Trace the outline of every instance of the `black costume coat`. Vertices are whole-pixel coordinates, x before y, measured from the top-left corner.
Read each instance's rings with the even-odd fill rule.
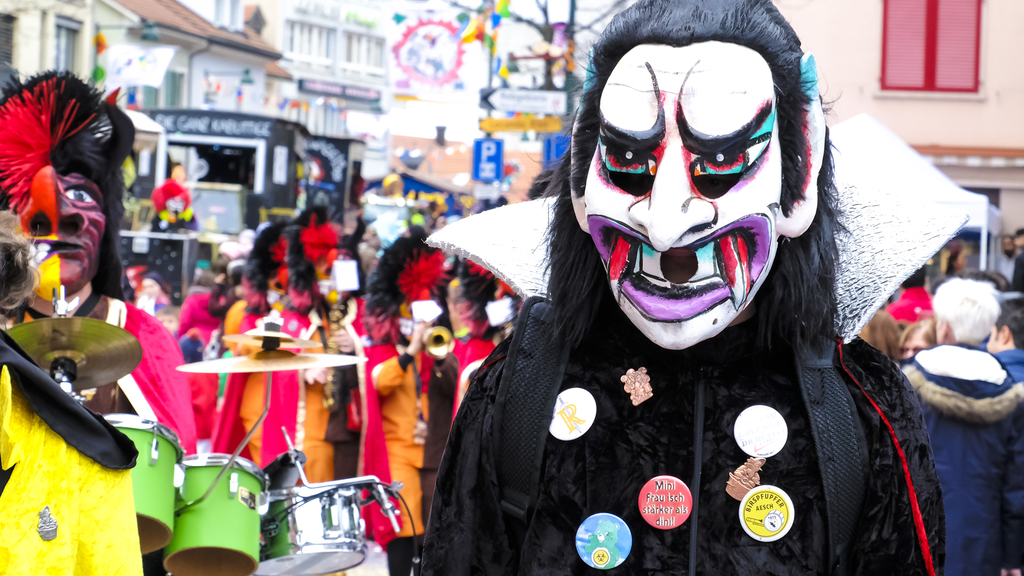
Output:
[[[498,495],[494,447],[491,442],[493,410],[509,339],[495,350],[473,382],[458,412],[440,471],[424,555],[423,576],[598,574],[578,557],[574,541],[578,527],[590,515],[601,512],[616,514],[628,524],[634,538],[631,552],[613,574],[686,575],[692,518],[678,528],[665,531],[649,526],[640,516],[637,494],[651,477],[668,473],[689,483],[693,473],[693,408],[696,386],[704,386],[705,409],[702,477],[699,495],[697,575],[748,574],[799,575],[824,573],[827,562],[824,498],[816,454],[797,382],[792,350],[781,345],[766,351],[756,345],[756,322],[746,322],[684,351],[669,351],[652,344],[616,309],[605,314],[581,345],[572,351],[561,388],[581,387],[593,394],[597,404],[596,422],[583,437],[567,442],[547,437],[537,509],[521,550],[511,550]],[[843,346],[835,361],[855,401],[865,433],[871,470],[852,548],[850,574],[927,575],[926,554],[939,574],[944,560],[943,507],[931,451],[917,399],[896,366],[861,340]],[[788,424],[789,439],[780,453],[768,459],[760,473],[761,483],[779,486],[794,500],[795,524],[786,536],[772,543],[759,543],[745,534],[738,521],[738,502],[725,493],[728,474],[747,460],[732,434],[737,414],[755,403],[777,408]],[[634,408],[619,379],[628,368],[647,367],[654,396]],[[916,490],[919,515],[911,505],[911,490]],[[890,426],[906,458],[900,457]]]

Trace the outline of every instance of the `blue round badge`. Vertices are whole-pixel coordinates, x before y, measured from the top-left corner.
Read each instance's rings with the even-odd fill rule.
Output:
[[[596,569],[609,569],[619,566],[629,555],[632,545],[632,537],[630,529],[624,520],[612,514],[604,513],[598,513],[589,517],[579,526],[576,536],[576,547],[579,555],[586,564]]]

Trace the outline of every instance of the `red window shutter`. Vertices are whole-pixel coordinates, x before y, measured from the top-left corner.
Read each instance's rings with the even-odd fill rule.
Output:
[[[885,5],[883,44],[882,88],[890,90],[921,90],[926,88],[926,62],[927,12],[928,0],[886,0]]]
[[[935,89],[954,91],[978,91],[978,74],[980,18],[980,0],[939,0],[938,5],[937,33],[935,65]]]

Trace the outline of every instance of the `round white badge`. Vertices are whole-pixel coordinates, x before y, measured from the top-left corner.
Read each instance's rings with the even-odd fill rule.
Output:
[[[591,428],[596,416],[596,403],[594,397],[587,390],[580,388],[569,388],[558,394],[553,411],[553,415],[549,430],[555,438],[565,441],[573,440],[585,434]]]
[[[734,428],[734,437],[740,448],[751,457],[767,458],[778,454],[784,447],[788,438],[788,426],[781,414],[772,407],[764,405],[753,405],[742,411],[736,420]]]

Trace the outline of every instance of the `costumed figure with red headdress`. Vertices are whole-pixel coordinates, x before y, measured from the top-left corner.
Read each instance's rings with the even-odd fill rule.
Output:
[[[329,369],[324,387],[324,405],[330,412],[325,439],[332,444],[334,451],[334,478],[341,479],[357,476],[365,465],[360,457],[361,449],[364,443],[368,408],[366,391],[367,373],[364,366],[354,365]],[[343,237],[339,249],[339,259],[335,265],[336,270],[327,299],[329,303],[328,318],[329,336],[325,352],[365,356],[365,349],[370,343],[365,327],[363,291],[365,280],[362,268],[356,258],[358,246],[366,227],[363,219],[359,218],[354,232]],[[379,411],[374,394],[374,417],[379,423]],[[382,461],[386,467],[386,457]]]
[[[378,542],[388,545],[389,565],[392,576],[407,575],[411,569],[415,548],[414,535],[422,535],[432,499],[436,474],[450,428],[457,386],[458,362],[452,353],[425,352],[425,341],[433,323],[444,324],[443,307],[448,276],[443,253],[425,245],[422,236],[401,237],[384,252],[368,284],[365,311],[367,329],[374,344],[366,349],[367,368],[379,400],[382,423],[381,429],[367,429],[364,457],[369,457],[382,433],[385,440],[390,480],[401,481],[404,487],[401,492],[409,511],[401,519],[401,530],[396,536],[382,519],[371,516],[372,533]]]
[[[153,190],[151,197],[156,213],[152,222],[154,231],[172,231],[181,229],[190,230],[198,230],[198,222],[195,218],[193,210],[191,193],[185,184],[186,176],[184,168],[180,165],[174,167],[171,177]]]
[[[327,317],[327,302],[320,289],[320,282],[326,280],[337,253],[338,238],[323,208],[311,208],[291,222],[272,225],[259,236],[250,257],[246,272],[247,312],[238,330],[242,333],[262,326],[264,316],[276,312],[280,317],[281,331],[296,338],[324,342],[329,337],[323,320]],[[265,465],[288,450],[288,440],[281,433],[282,426],[293,444],[306,453],[306,474],[312,483],[333,480],[333,447],[325,439],[329,410],[324,406],[323,383],[328,377],[325,369],[303,371],[282,371],[273,373],[270,410],[262,428],[256,431],[242,455],[259,465]],[[223,407],[218,417],[213,437],[213,451],[231,453],[260,417],[264,408],[266,377],[264,373],[232,374],[228,379]],[[235,350],[238,355],[249,353],[244,345]],[[319,352],[317,347],[306,351]]]
[[[508,285],[488,270],[470,260],[465,260],[458,263],[457,274],[460,297],[456,307],[461,320],[467,331],[465,337],[457,341],[454,351],[459,363],[460,372],[456,405],[461,401],[473,376],[488,356],[508,334],[522,301]]]
[[[22,234],[32,239],[41,280],[32,301],[13,318],[16,323],[51,316],[54,289],[64,285],[73,316],[92,317],[124,328],[140,341],[143,352],[142,362],[130,375],[88,393],[86,406],[99,413],[134,413],[174,429],[186,452],[195,452],[196,433],[188,384],[183,374],[174,369],[184,362],[178,345],[158,320],[123,301],[119,227],[123,214],[124,186],[121,167],[135,140],[132,121],[116,105],[116,91],[105,103],[98,92],[71,74],[63,72],[45,72],[23,83],[16,81],[4,89],[0,110],[0,202],[18,214]]]

